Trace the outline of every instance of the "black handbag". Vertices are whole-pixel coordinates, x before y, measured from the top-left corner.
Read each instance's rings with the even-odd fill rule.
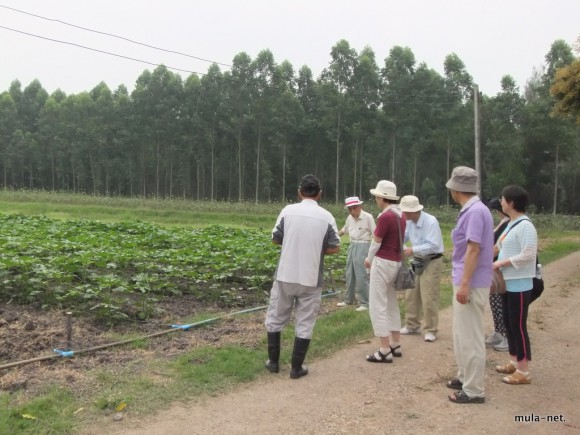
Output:
[[[533,277],[532,279],[533,283],[532,291],[530,299],[530,304],[538,298],[540,297],[544,289],[544,282],[542,278]]]

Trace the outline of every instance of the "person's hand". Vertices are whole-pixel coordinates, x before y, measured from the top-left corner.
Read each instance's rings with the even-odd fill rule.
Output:
[[[413,255],[413,251],[412,247],[405,247],[403,251],[405,256],[408,257],[412,256]]]
[[[500,261],[495,261],[493,264],[493,270],[497,270],[501,268],[501,266],[499,262]]]
[[[469,287],[466,285],[461,285],[458,290],[456,294],[456,299],[459,303],[464,305],[465,304],[469,303],[470,295]]]
[[[369,269],[371,268],[371,264],[369,260],[367,259],[369,258],[365,258],[364,263],[365,268]]]

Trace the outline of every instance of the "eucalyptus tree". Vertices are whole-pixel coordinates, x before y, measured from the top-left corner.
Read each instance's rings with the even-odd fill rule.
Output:
[[[245,159],[243,143],[244,135],[248,121],[251,116],[251,109],[250,105],[251,99],[252,73],[251,68],[251,58],[244,52],[238,54],[234,57],[230,74],[225,75],[227,86],[227,103],[230,121],[230,129],[233,133],[236,146],[237,157],[238,199],[241,202],[244,198],[244,167]],[[231,193],[231,170],[228,178],[229,180],[228,199],[230,199]]]
[[[113,144],[116,150],[112,165],[112,172],[115,176],[116,186],[115,190],[117,194],[133,197],[135,193],[133,189],[134,184],[137,180],[136,169],[137,156],[135,144],[135,138],[136,134],[133,125],[133,107],[128,90],[125,85],[119,85],[117,89],[113,92],[113,115],[112,120],[113,140]]]
[[[93,194],[102,193],[106,195],[110,195],[110,184],[112,164],[116,156],[117,149],[115,148],[113,127],[114,115],[114,102],[112,93],[108,87],[104,82],[101,82],[88,93],[93,101],[92,124],[94,129],[89,140],[91,144],[88,156],[92,176]]]
[[[501,91],[494,97],[487,99],[482,109],[483,119],[482,128],[483,132],[482,145],[482,171],[487,176],[483,191],[487,197],[498,196],[502,188],[509,184],[525,184],[525,179],[522,162],[523,158],[521,128],[523,111],[525,102],[512,76],[507,75],[501,78]]]
[[[221,136],[220,124],[225,114],[225,89],[226,91],[224,76],[217,64],[212,64],[205,75],[201,79],[197,108],[199,119],[202,138],[202,142],[209,146],[209,197],[212,202],[216,197],[216,159],[220,159]],[[198,174],[198,181],[197,198],[200,199],[199,180],[199,172]],[[225,154],[222,158],[222,165],[228,160]]]
[[[412,94],[407,111],[410,126],[407,130],[409,143],[407,150],[407,160],[400,165],[411,176],[402,181],[401,188],[407,188],[416,196],[424,178],[437,179],[443,161],[438,144],[441,127],[444,122],[444,116],[446,112],[444,79],[439,73],[428,67],[425,63],[421,63],[415,70],[412,79]]]
[[[48,95],[38,80],[33,80],[22,92],[20,82],[16,81],[12,82],[9,92],[15,104],[17,115],[15,127],[20,130],[20,134],[15,136],[10,136],[11,147],[6,148],[9,154],[6,159],[13,165],[22,165],[22,167],[13,167],[13,178],[12,182],[15,187],[35,187],[35,181],[39,176],[38,170],[41,165],[42,156],[38,148],[38,144],[36,136],[38,132],[38,120],[39,114],[48,96]]]
[[[357,62],[358,55],[355,50],[351,48],[349,43],[344,39],[337,42],[331,49],[331,61],[328,67],[324,69],[321,75],[320,80],[323,85],[324,95],[324,121],[328,137],[333,139],[335,143],[335,157],[336,161],[335,172],[335,202],[339,203],[340,181],[341,144],[344,140],[342,136],[345,129],[348,125],[348,92],[353,84],[353,78]]]
[[[96,192],[97,177],[95,164],[95,140],[96,136],[95,115],[95,103],[87,91],[79,94],[70,94],[61,104],[61,117],[63,128],[63,137],[67,144],[70,168],[71,189],[75,192],[85,192],[89,191]]]
[[[62,116],[60,103],[67,97],[62,93],[52,95],[48,98],[39,114],[39,127],[38,140],[44,156],[44,163],[47,168],[44,175],[44,186],[49,188],[54,191],[61,187],[64,176],[63,162],[65,158],[61,151],[65,148]]]
[[[390,163],[391,168],[389,178],[396,183],[398,174],[396,170],[398,166],[397,154],[398,142],[404,135],[409,126],[408,120],[410,107],[412,103],[412,84],[416,61],[412,50],[408,47],[395,46],[391,49],[381,72],[383,84],[380,92],[382,108],[385,115],[382,120],[386,123],[384,128],[388,133],[391,148]],[[379,161],[387,161],[387,153],[379,159]]]
[[[207,156],[208,142],[207,132],[204,128],[200,112],[200,108],[202,97],[202,85],[201,80],[197,74],[191,74],[186,80],[184,86],[184,109],[183,114],[184,126],[184,139],[179,154],[180,158],[178,161],[178,177],[182,186],[182,196],[185,198],[187,194],[191,189],[193,172],[195,172],[196,199],[200,199],[205,178],[204,174]]]
[[[2,180],[2,188],[8,188],[8,172],[9,150],[11,149],[15,131],[17,130],[17,112],[16,105],[10,92],[3,92],[0,96],[0,160],[1,162],[3,175]]]
[[[263,141],[267,147],[271,134],[272,134],[270,120],[272,119],[275,102],[280,95],[284,90],[285,84],[281,78],[276,76],[281,72],[277,67],[271,50],[261,50],[252,62],[250,66],[252,74],[251,99],[251,106],[252,116],[254,123],[257,128],[256,134],[255,159],[255,190],[254,199],[257,204],[260,198],[260,186],[264,186],[268,191],[267,196],[270,197],[270,187],[272,180],[272,173],[268,159],[263,157]],[[261,167],[263,170],[261,174]]]
[[[47,92],[38,80],[33,80],[29,85],[25,87],[16,103],[19,117],[20,127],[24,132],[28,132],[35,134],[38,130],[38,116],[48,96]]]
[[[376,60],[374,51],[366,45],[358,56],[353,72],[352,85],[347,91],[348,100],[352,115],[352,123],[349,130],[352,143],[352,155],[349,156],[352,169],[352,184],[349,190],[345,182],[345,194],[363,196],[363,184],[367,185],[375,180],[376,176],[368,174],[363,177],[365,167],[364,162],[371,159],[365,155],[367,139],[376,128],[377,120],[377,112],[380,105],[380,99],[379,92],[381,84],[380,73]]]
[[[153,163],[155,197],[159,197],[161,193],[161,184],[162,178],[166,178],[165,194],[172,195],[173,171],[173,164],[178,157],[174,152],[180,137],[182,127],[183,95],[183,84],[180,76],[170,71],[164,66],[159,66],[152,73],[146,70],[137,80],[135,88],[131,95],[134,106],[134,111],[140,130],[138,140],[141,145],[141,172],[142,194],[147,196],[147,188],[148,170],[152,161]]]
[[[311,172],[317,174],[320,178],[322,175],[319,170],[319,165],[321,157],[319,150],[324,136],[321,132],[321,121],[319,116],[322,97],[321,98],[320,85],[313,77],[312,70],[305,65],[300,68],[296,82],[296,95],[303,112],[304,117],[300,123],[297,140],[293,147],[294,152],[289,154],[290,162],[290,166],[297,169],[302,168],[305,173]],[[296,172],[294,174],[296,184],[297,186],[300,179],[303,174]],[[294,191],[287,193],[294,193]]]
[[[459,164],[468,165],[474,162],[473,153],[466,150],[472,151],[473,147],[468,145],[472,143],[473,133],[473,79],[467,71],[464,63],[457,54],[451,53],[444,59],[444,75],[445,97],[442,102],[445,106],[443,125],[444,132],[442,138],[446,157],[445,174],[438,180],[450,178],[452,166]],[[441,186],[441,190],[445,196],[447,205],[449,205],[449,196],[446,189]]]
[[[272,188],[277,187],[279,192],[279,200],[285,201],[287,192],[287,175],[290,170],[294,172],[301,167],[294,165],[294,161],[289,158],[299,153],[300,132],[303,131],[303,124],[305,120],[304,111],[297,94],[296,80],[293,67],[287,60],[278,66],[274,86],[279,89],[272,108],[271,127],[271,135],[272,145],[270,149],[269,170],[274,174],[279,174],[279,177],[273,177]],[[268,196],[268,200],[272,199],[271,191]]]

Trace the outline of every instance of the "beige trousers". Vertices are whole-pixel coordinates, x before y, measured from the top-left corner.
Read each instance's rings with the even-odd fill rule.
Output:
[[[397,292],[395,287],[395,283],[398,271],[402,263],[375,257],[370,272],[369,303],[369,312],[375,337],[385,337],[390,336],[391,331],[399,331],[401,327],[401,322],[399,305],[397,299]]]
[[[425,323],[424,332],[429,332],[436,334],[438,330],[440,291],[440,287],[441,275],[443,267],[443,258],[441,257],[430,261],[428,265],[421,275],[416,276],[415,288],[406,290],[405,298],[406,326],[410,329],[416,329],[421,327],[421,317]]]
[[[483,320],[484,309],[489,299],[489,288],[470,288],[470,301],[466,304],[460,304],[456,299],[457,286],[454,286],[453,303],[453,335],[454,351],[458,368],[458,378],[463,384],[463,391],[470,397],[484,397],[484,379],[486,358],[485,339]]]

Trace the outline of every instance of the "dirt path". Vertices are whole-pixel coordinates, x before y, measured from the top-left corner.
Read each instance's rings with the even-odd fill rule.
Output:
[[[363,357],[376,347],[376,340],[343,350],[329,358],[309,364],[310,374],[299,380],[290,380],[288,366],[277,375],[272,375],[223,395],[196,402],[175,405],[155,416],[139,419],[129,414],[123,420],[105,429],[109,434],[208,434],[212,433],[249,434],[263,433],[306,434],[379,434],[450,433],[458,431],[477,434],[507,434],[524,432],[530,434],[580,434],[580,354],[578,325],[580,308],[580,251],[544,268],[544,275],[547,285],[544,295],[531,306],[529,325],[534,359],[532,365],[533,384],[525,386],[509,386],[501,383],[501,378],[493,369],[496,364],[505,362],[508,354],[488,350],[486,381],[486,403],[482,405],[457,405],[448,401],[444,381],[455,373],[451,334],[451,307],[441,312],[439,340],[434,343],[425,343],[420,336],[403,337],[403,357],[392,364],[367,364]],[[536,420],[528,423],[514,422],[518,414]],[[562,418],[563,422],[546,422],[548,416]],[[487,331],[491,330],[491,315],[488,310]],[[88,433],[104,433],[104,427],[100,428]]]

